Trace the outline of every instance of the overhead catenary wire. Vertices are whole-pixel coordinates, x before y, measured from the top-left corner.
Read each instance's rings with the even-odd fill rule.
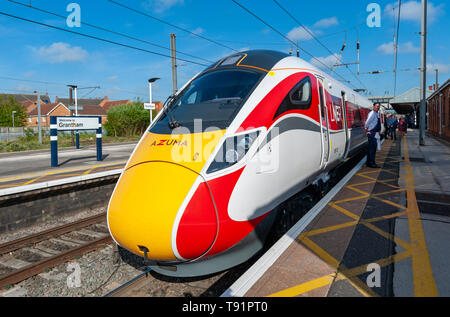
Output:
[[[235,52],[239,52],[237,50],[229,46],[223,44],[217,41],[201,35],[196,32],[191,31],[187,29],[176,25],[172,23],[168,22],[156,17],[149,14],[133,8],[127,6],[123,4],[113,0],[107,0],[110,2],[116,5],[136,13],[152,19],[164,24],[168,25],[172,27],[200,38],[220,46],[226,48]]]
[[[337,55],[329,49],[324,43],[317,38],[313,32],[306,27],[297,19],[286,9],[276,0],[273,0],[277,6],[281,9],[298,24],[315,40],[333,56]],[[367,88],[361,80],[355,75],[351,69],[346,66],[347,69],[363,87],[367,90]],[[343,46],[339,55],[339,60],[341,59],[341,55],[345,47],[346,43],[346,41],[345,41]],[[347,36],[347,31],[345,30],[346,38]],[[359,40],[358,42],[358,47],[359,45]],[[331,70],[334,72],[334,69]]]
[[[333,72],[333,71],[330,67],[320,60],[303,48],[298,46],[299,45],[287,37],[282,33],[272,26],[266,22],[250,10],[245,7],[236,1],[232,0],[232,1],[264,24],[269,27],[284,38],[286,39],[295,46],[302,51],[312,58],[314,60],[325,67],[326,70]],[[334,72],[343,82],[347,82],[352,85],[351,82],[346,79],[341,75],[335,72]]]
[[[234,0],[232,0],[233,2],[239,6],[244,10],[253,16],[261,22],[284,38],[292,44],[298,48],[298,44],[289,38],[279,31],[274,27],[265,21],[248,9],[242,5],[238,2]]]
[[[130,45],[110,40],[96,36],[91,35],[84,33],[74,31],[51,25],[33,20],[17,16],[0,11],[0,14],[6,16],[20,20],[32,23],[51,28],[69,33],[74,34],[81,36],[116,45],[144,52],[151,54],[169,58],[173,58],[171,56],[161,53]],[[209,66],[209,65],[177,57],[177,60],[179,60],[198,65],[203,66]]]
[[[123,37],[136,41],[150,45],[170,51],[171,49],[162,45],[157,44],[149,41],[140,39],[130,35],[118,32],[99,26],[85,22],[80,21],[76,20],[76,21],[83,25],[99,30]],[[58,17],[66,20],[66,16],[40,8],[33,6],[30,4],[26,4],[12,0],[8,0],[8,1],[18,5],[21,5],[28,8]],[[180,54],[211,63],[215,62],[200,57],[177,50],[177,54]]]

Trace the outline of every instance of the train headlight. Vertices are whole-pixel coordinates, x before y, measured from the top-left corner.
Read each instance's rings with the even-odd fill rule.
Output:
[[[227,168],[239,162],[247,153],[252,145],[259,135],[260,131],[256,131],[250,133],[233,136],[226,139],[221,148],[216,155],[215,159],[210,165],[207,171],[208,174]]]

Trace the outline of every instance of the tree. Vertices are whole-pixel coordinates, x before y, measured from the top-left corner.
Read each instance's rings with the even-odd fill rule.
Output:
[[[14,126],[19,127],[25,126],[26,121],[27,117],[26,109],[20,104],[17,101],[14,97],[10,96],[0,95],[0,126],[5,127],[13,127],[12,116],[12,112],[15,111],[14,116]]]
[[[109,135],[120,136],[125,136],[142,135],[145,130],[149,125],[150,121],[149,112],[143,108],[143,104],[139,102],[133,102],[133,103],[115,106],[109,109],[107,113],[107,123],[105,124],[105,128]]]

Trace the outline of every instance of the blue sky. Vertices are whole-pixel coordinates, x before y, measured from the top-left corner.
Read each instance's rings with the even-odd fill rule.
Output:
[[[0,15],[0,92],[27,92],[37,90],[48,92],[52,99],[56,96],[64,97],[68,95],[66,84],[76,84],[80,87],[98,86],[102,89],[80,91],[79,97],[103,97],[107,95],[110,99],[148,99],[147,78],[154,77],[162,78],[153,87],[154,100],[164,100],[172,91],[171,62],[168,58],[126,48],[33,24]],[[394,94],[393,47],[394,22],[398,1],[351,0],[341,1],[326,0],[322,1],[277,0],[299,21],[313,32],[331,52],[337,54],[346,40],[347,45],[342,57],[343,62],[356,62],[356,39],[361,40],[360,69],[361,73],[377,70],[391,71],[377,75],[362,74],[357,76],[341,66],[336,69],[337,73],[351,81],[351,87],[368,88],[373,95]],[[259,21],[230,0],[136,0],[132,1],[116,0],[121,3],[196,33],[239,51],[250,49],[270,49],[289,52],[292,44]],[[177,51],[203,58],[199,59],[178,53],[178,57],[201,63],[208,64],[234,52],[228,49],[125,9],[106,0],[73,0],[69,1],[31,0],[32,6],[66,16],[71,13],[65,10],[70,3],[75,2],[81,7],[81,23],[89,23],[167,47],[171,46],[169,33],[177,33]],[[450,68],[449,2],[442,0],[433,0],[429,2],[428,47],[428,85],[435,82],[434,68],[439,68],[439,83],[449,78]],[[307,34],[304,30],[271,0],[238,0],[242,4],[324,63],[332,65],[336,58]],[[420,1],[402,0],[398,62],[398,70],[420,67]],[[0,11],[25,18],[164,54],[170,55],[169,51],[88,27],[83,24],[79,27],[68,28],[66,20],[4,0],[0,0]],[[397,81],[397,94],[419,85],[419,70],[398,72]],[[178,68],[178,88],[205,67],[182,61]],[[378,3],[381,9],[381,27],[368,28],[366,20],[369,13],[366,9],[370,3]],[[312,57],[300,52],[302,58],[310,62]],[[350,69],[356,74],[356,65],[350,65]],[[30,0],[15,0],[29,5]],[[24,81],[11,80],[4,77],[20,79]],[[44,85],[35,81],[51,82]]]

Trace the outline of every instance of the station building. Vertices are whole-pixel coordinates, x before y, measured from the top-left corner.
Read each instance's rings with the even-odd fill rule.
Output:
[[[437,89],[427,98],[428,106],[428,131],[434,135],[450,141],[450,79],[448,79],[442,86]]]

